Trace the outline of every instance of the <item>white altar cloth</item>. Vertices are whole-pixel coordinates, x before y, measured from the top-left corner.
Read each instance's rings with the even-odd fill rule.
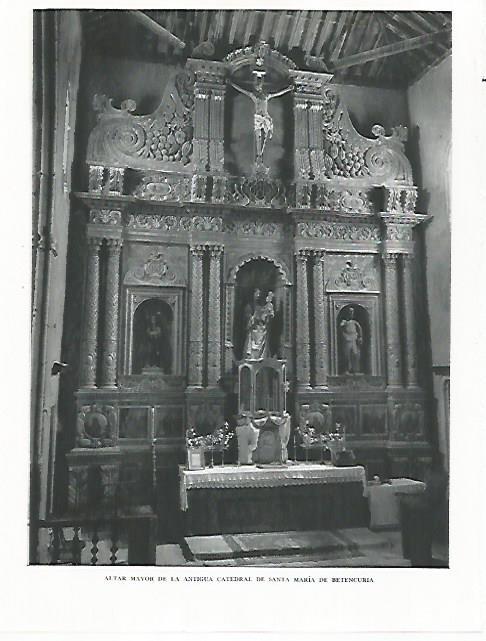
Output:
[[[401,478],[391,479],[389,483],[373,485],[369,483],[365,493],[369,500],[370,518],[370,528],[387,528],[398,527],[400,522],[399,505],[399,501],[397,495],[404,494],[421,494],[425,489],[425,483],[413,479]]]
[[[260,468],[253,466],[232,466],[209,468],[201,470],[187,470],[184,466],[180,466],[180,504],[183,511],[188,510],[187,492],[193,489],[253,488],[262,487],[274,487],[296,485],[308,485],[359,482],[363,483],[363,494],[366,490],[366,474],[363,466],[342,467],[326,466],[318,464],[297,464],[286,467]]]

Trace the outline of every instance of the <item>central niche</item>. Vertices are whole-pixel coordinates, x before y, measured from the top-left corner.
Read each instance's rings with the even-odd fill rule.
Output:
[[[283,326],[284,300],[284,289],[280,272],[274,263],[261,258],[255,258],[242,266],[239,270],[236,277],[233,340],[235,359],[239,361],[244,359],[245,346],[247,339],[250,319],[255,310],[255,306],[265,306],[270,291],[274,294],[272,302],[274,309],[274,316],[269,320],[268,329],[268,356],[275,357],[281,357],[281,339]]]
[[[173,350],[172,346],[173,328],[173,312],[171,308],[164,300],[149,299],[141,303],[135,311],[133,322],[133,374],[140,374],[148,371],[168,374],[172,373]]]

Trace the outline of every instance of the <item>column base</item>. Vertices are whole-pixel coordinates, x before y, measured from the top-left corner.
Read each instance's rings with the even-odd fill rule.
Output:
[[[85,384],[80,386],[80,389],[84,389],[89,390],[99,389],[97,385],[95,384]]]

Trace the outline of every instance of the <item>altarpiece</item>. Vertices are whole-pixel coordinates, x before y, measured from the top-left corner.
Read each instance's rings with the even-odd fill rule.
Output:
[[[137,461],[155,440],[165,466],[176,465],[188,425],[207,432],[236,416],[241,364],[259,345],[248,346],[248,318],[271,295],[272,313],[265,338],[265,356],[286,365],[285,407],[292,419],[292,430],[309,415],[330,412],[332,421],[346,425],[347,438],[361,461],[400,475],[409,459],[426,461],[429,451],[426,435],[427,396],[417,356],[418,321],[415,279],[421,268],[415,261],[416,229],[428,217],[415,211],[417,191],[404,149],[406,129],[397,125],[388,136],[381,125],[374,125],[369,138],[356,132],[339,88],[330,74],[305,71],[264,43],[230,53],[221,61],[191,59],[173,72],[159,107],[151,114],[138,116],[135,102],[127,98],[118,108],[105,96],[94,96],[97,123],[90,135],[87,150],[87,190],[76,195],[86,208],[86,273],[81,364],[77,402],[77,446],[68,454],[70,506],[83,504],[89,466],[98,465],[105,487],[112,487],[124,461]],[[245,138],[238,138],[236,124],[244,113]]]

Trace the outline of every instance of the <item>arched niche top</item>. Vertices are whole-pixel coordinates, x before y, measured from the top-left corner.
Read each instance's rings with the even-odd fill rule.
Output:
[[[228,54],[223,61],[227,65],[230,75],[247,66],[265,69],[272,69],[279,75],[287,76],[290,70],[296,69],[296,65],[291,59],[270,47],[270,45],[264,42],[259,42],[257,44],[236,50]]]
[[[289,275],[287,267],[282,263],[273,257],[260,254],[252,254],[254,253],[243,256],[229,271],[228,278],[228,284],[235,284],[238,271],[246,264],[255,260],[263,260],[272,263],[277,269],[282,279],[284,285],[288,286],[292,285]]]

